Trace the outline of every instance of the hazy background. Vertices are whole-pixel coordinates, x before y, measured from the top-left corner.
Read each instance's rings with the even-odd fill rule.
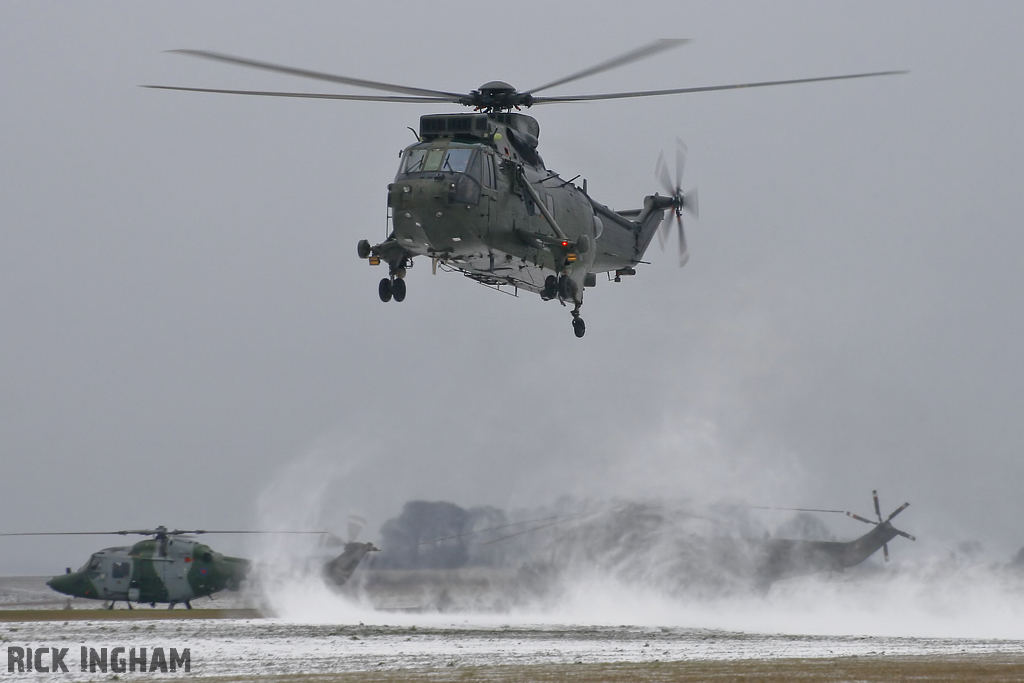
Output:
[[[547,504],[559,497],[719,499],[870,511],[870,491],[878,487],[886,511],[910,499],[899,525],[921,539],[894,547],[895,561],[976,538],[994,559],[1007,560],[1023,545],[1022,518],[1024,231],[1023,4],[918,2],[362,3],[308,2],[7,2],[0,4],[0,531],[96,530],[153,526],[244,528],[260,523],[257,499],[280,486],[301,505],[303,477],[325,506],[309,523],[343,529],[348,510],[367,516],[369,537],[410,498],[515,508]],[[385,235],[385,190],[420,115],[452,108],[161,92],[136,88],[140,84],[367,93],[163,53],[174,48],[208,49],[363,78],[462,92],[495,78],[528,89],[660,37],[693,37],[691,45],[545,94],[584,94],[909,69],[909,76],[628,101],[537,107],[544,161],[565,178],[583,174],[595,199],[627,209],[655,190],[656,155],[682,137],[691,149],[687,183],[700,187],[701,220],[688,225],[691,263],[679,270],[673,243],[620,285],[603,280],[586,295],[587,338],[574,338],[567,309],[528,293],[517,300],[417,263],[405,303],[382,305],[375,292],[382,271],[357,260],[355,241]],[[0,574],[56,573],[116,539],[0,539]],[[842,539],[867,530],[853,521],[829,520]],[[215,548],[241,551],[239,540],[217,539]]]

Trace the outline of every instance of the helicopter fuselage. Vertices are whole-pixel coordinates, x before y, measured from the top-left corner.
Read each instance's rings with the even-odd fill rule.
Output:
[[[253,565],[246,559],[224,555],[189,537],[167,533],[129,546],[107,548],[96,553],[77,571],[56,576],[46,583],[54,590],[73,597],[99,600],[149,603],[189,604],[191,600],[225,590],[238,591]],[[339,587],[345,584],[367,553],[378,550],[372,543],[346,542],[340,555],[322,564],[320,569],[327,584]]]
[[[387,262],[392,278],[404,278],[414,256],[430,257],[434,267],[458,271],[484,284],[533,291],[545,298],[581,305],[584,288],[596,285],[596,273],[633,274],[632,267],[640,262],[673,198],[654,195],[646,198],[643,209],[618,213],[594,201],[585,190],[546,168],[536,148],[540,127],[532,117],[514,113],[431,115],[421,117],[419,141],[402,151],[399,170],[387,193],[392,222],[389,238],[374,247],[362,242],[359,253],[373,264]]]
[[[226,556],[195,540],[176,536],[169,536],[164,539],[153,539],[141,541],[129,547],[113,547],[94,553],[80,570],[53,577],[47,584],[56,591],[74,597],[112,601],[125,601],[151,603],[183,603],[224,590],[238,590],[248,571],[250,564],[248,560]]]

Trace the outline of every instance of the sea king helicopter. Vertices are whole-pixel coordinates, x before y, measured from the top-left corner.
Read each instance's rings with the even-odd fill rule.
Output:
[[[339,587],[348,580],[366,555],[378,549],[370,542],[342,541],[326,531],[240,531],[172,530],[160,525],[154,529],[93,532],[5,533],[0,536],[129,535],[152,536],[129,546],[110,547],[94,553],[77,572],[67,568],[65,573],[48,580],[47,585],[55,591],[73,597],[105,601],[111,610],[116,602],[125,601],[131,610],[131,603],[167,603],[170,610],[180,603],[191,609],[192,600],[226,590],[238,591],[251,570],[252,562],[247,559],[225,555],[191,537],[206,534],[309,534],[323,536],[325,547],[344,546],[341,555],[323,563],[320,569],[326,584]],[[349,521],[349,537],[355,539],[362,523]]]
[[[451,514],[446,508],[462,509],[450,503],[417,501],[406,505],[401,516],[389,522],[394,532],[384,539],[385,554],[416,558],[419,546],[446,544],[454,557],[463,554],[466,540],[486,546],[555,527],[556,546],[584,547],[592,560],[607,551],[616,557],[623,546],[639,550],[639,539],[664,539],[672,534],[661,535],[673,524],[674,513],[658,505],[627,503],[611,509],[576,513],[526,520],[479,529],[464,530],[458,526],[459,516]],[[883,519],[877,489],[872,493],[876,521],[849,511],[813,508],[741,506],[750,509],[792,511],[804,513],[836,513],[873,526],[867,533],[849,541],[713,536],[698,544],[692,536],[686,543],[696,545],[696,553],[710,552],[724,560],[729,557],[728,566],[719,569],[739,574],[756,586],[766,588],[776,581],[795,576],[830,571],[841,572],[862,563],[881,549],[885,560],[889,561],[888,543],[899,536],[915,541],[916,537],[893,526],[892,520],[910,506],[907,501]],[[431,540],[419,541],[415,532],[426,522],[441,522],[434,530],[443,532]],[[709,519],[698,515],[684,514],[686,518]],[[396,539],[406,543],[394,548]],[[542,553],[548,548],[541,543]]]
[[[575,336],[584,337],[586,327],[580,313],[585,288],[596,286],[598,273],[607,273],[616,282],[635,273],[656,233],[664,244],[671,226],[663,221],[667,210],[675,213],[681,266],[689,260],[681,213],[698,214],[697,193],[681,190],[686,152],[677,148],[675,175],[672,179],[662,156],[655,171],[666,193],[645,196],[640,209],[614,211],[589,196],[585,179],[579,186],[548,169],[538,151],[540,124],[520,110],[537,105],[632,98],[805,83],[898,74],[906,71],[889,71],[761,82],[587,95],[539,96],[540,92],[638,61],[690,41],[683,39],[660,39],[608,60],[523,92],[503,81],[491,81],[465,94],[365,80],[201,50],[177,50],[173,52],[262,70],[397,94],[369,95],[236,90],[150,85],[145,88],[260,96],[430,104],[451,103],[473,108],[474,113],[421,115],[416,143],[403,150],[397,176],[387,189],[392,229],[383,243],[358,242],[358,256],[373,265],[387,264],[390,273],[378,283],[380,300],[402,302],[407,294],[406,275],[417,255],[431,259],[432,269],[458,272],[487,286],[537,292],[543,300],[570,305]]]
[[[890,562],[888,542],[899,536],[915,542],[916,537],[894,527],[891,520],[910,506],[909,502],[905,502],[883,520],[877,490],[872,492],[876,521],[849,511],[802,508],[760,508],[804,512],[844,514],[848,517],[875,526],[862,536],[847,542],[777,539],[767,539],[754,543],[757,551],[756,574],[757,583],[765,589],[778,580],[795,576],[825,571],[842,571],[860,564],[882,548],[885,562]]]

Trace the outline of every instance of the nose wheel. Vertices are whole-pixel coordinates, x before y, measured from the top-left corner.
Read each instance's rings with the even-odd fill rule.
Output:
[[[404,279],[396,277],[391,283],[391,290],[393,298],[397,302],[402,302],[406,297],[406,284]]]
[[[406,298],[407,288],[404,279],[397,277],[391,278],[384,278],[379,282],[378,290],[379,298],[385,303],[393,300],[397,302],[402,302]]]

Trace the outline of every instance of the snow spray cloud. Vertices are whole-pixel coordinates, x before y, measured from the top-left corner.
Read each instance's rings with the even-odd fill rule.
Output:
[[[423,574],[425,591],[421,607],[465,618],[512,620],[527,623],[631,624],[793,634],[1020,638],[1024,633],[1024,562],[989,562],[962,550],[907,559],[908,541],[898,538],[892,540],[893,562],[882,563],[881,552],[842,573],[814,570],[800,563],[813,560],[796,553],[794,572],[779,566],[779,548],[791,547],[786,538],[831,541],[835,536],[825,523],[802,512],[770,528],[753,511],[732,505],[707,508],[683,504],[620,501],[601,504],[565,501],[549,508],[514,511],[495,529],[478,529],[468,514],[465,529],[439,528],[432,531],[447,547],[444,580],[438,581],[436,553],[413,555],[396,542],[398,534],[382,533],[382,563]],[[450,503],[415,501],[385,527],[403,528],[407,514],[415,511],[419,521],[433,516],[428,508],[458,508]],[[505,550],[485,557],[476,546],[492,548],[501,543]],[[855,537],[844,530],[842,539]],[[439,595],[428,595],[431,586]]]
[[[555,576],[543,589],[544,619],[580,623],[665,625],[753,632],[840,635],[1018,638],[1024,636],[1024,566],[1019,562],[994,562],[960,552],[941,551],[929,557],[901,558],[908,542],[897,537],[892,544],[893,562],[883,563],[879,553],[845,572],[819,572],[765,581],[760,572],[772,564],[774,539],[757,538],[755,521],[740,517],[733,533],[723,524],[701,527],[694,518],[672,519],[659,507],[630,503],[585,521],[559,535],[551,555]]]
[[[342,553],[344,543],[331,533],[323,535],[291,534],[282,533],[259,536],[254,577],[259,588],[264,608],[274,615],[291,620],[311,622],[357,621],[369,608],[362,604],[353,591],[340,592],[325,582],[324,565]],[[284,467],[259,497],[257,518],[262,528],[271,531],[328,531],[342,528],[339,520],[326,519],[325,510],[331,507],[330,497],[352,469],[351,463],[340,462],[336,455],[320,448]]]

